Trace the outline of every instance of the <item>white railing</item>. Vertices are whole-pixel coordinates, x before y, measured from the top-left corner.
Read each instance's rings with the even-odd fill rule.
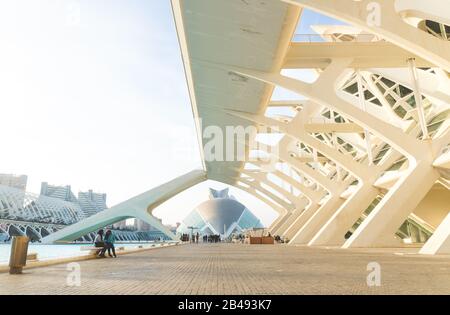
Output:
[[[370,42],[385,41],[373,34],[341,34],[339,36],[332,34],[325,34],[321,35],[317,34],[294,34],[293,39],[292,37],[292,42],[316,43],[325,42]]]

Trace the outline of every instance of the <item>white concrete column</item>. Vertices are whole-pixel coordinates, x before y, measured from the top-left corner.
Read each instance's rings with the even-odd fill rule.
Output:
[[[337,194],[330,198],[327,202],[314,213],[310,217],[297,232],[292,239],[289,244],[305,244],[309,243],[312,238],[319,230],[323,225],[337,209],[341,206],[344,200]]]
[[[239,181],[262,193],[274,201],[282,207],[288,212],[293,211],[295,208],[294,204],[292,204],[286,201],[277,195],[276,195],[270,191],[269,191],[263,187],[262,187],[258,181],[250,181],[244,178],[240,178]],[[282,193],[280,194],[284,196]]]
[[[284,233],[284,236],[291,240],[295,235],[298,231],[307,221],[321,206],[321,205],[317,203],[313,203],[307,207],[304,212],[295,217],[291,225],[288,227]]]
[[[303,196],[297,197],[268,179],[267,174],[269,173],[253,172],[245,170],[242,170],[241,173],[247,175],[255,180],[255,183],[261,187],[262,183],[275,191],[281,195],[292,204],[294,208],[292,210],[299,208],[303,209],[307,203],[306,199]],[[238,179],[244,182],[248,180],[240,178]]]
[[[308,245],[313,246],[336,245],[343,245],[345,241],[344,235],[350,230],[353,225],[361,216],[364,210],[367,209],[379,193],[378,189],[370,184],[362,184],[356,192],[347,200],[344,203],[333,215],[327,223],[323,225],[317,234],[311,240]]]
[[[283,219],[284,216],[288,214],[288,211],[275,203],[275,201],[270,200],[268,196],[266,197],[265,198],[264,193],[260,192],[261,194],[257,193],[258,190],[252,187],[247,187],[243,186],[238,183],[235,182],[235,179],[231,179],[227,178],[222,180],[222,182],[231,186],[233,186],[239,189],[248,193],[261,201],[266,204],[279,214],[278,215],[278,216],[275,220],[271,225],[269,229],[269,230],[279,223],[279,221]]]
[[[420,88],[419,80],[414,58],[408,59],[408,64],[410,69],[412,84],[414,90],[414,94],[419,121],[419,122],[423,135],[424,140],[429,138],[426,119],[424,110],[423,106],[422,95]]]
[[[269,231],[272,232],[274,228],[280,221],[283,217],[283,215],[279,214],[276,218],[270,225],[268,228]]]
[[[433,168],[427,161],[420,161],[416,166],[412,166],[407,172],[389,191],[371,213],[363,222],[349,239],[344,243],[343,248],[358,247],[383,247],[391,245],[391,243],[397,230],[413,211],[429,191],[441,174]]]
[[[360,105],[361,109],[365,112],[367,113],[365,96],[362,81],[362,76],[359,70],[357,70],[356,73],[357,77],[358,93]],[[369,165],[373,165],[373,159],[372,148],[370,132],[366,129],[364,129],[366,148],[368,156]]]
[[[450,254],[450,212],[441,223],[431,237],[425,244],[422,248],[419,253],[428,255],[443,254]]]
[[[307,209],[308,205],[306,203],[304,208],[298,208],[291,213],[291,214],[283,223],[279,228],[276,233],[278,235],[285,235],[285,231],[290,227],[297,217],[301,215]]]
[[[280,217],[279,220],[277,220],[269,230],[270,230],[273,235],[280,235],[278,231],[279,231],[281,227],[292,215],[292,214],[293,213],[289,212]]]

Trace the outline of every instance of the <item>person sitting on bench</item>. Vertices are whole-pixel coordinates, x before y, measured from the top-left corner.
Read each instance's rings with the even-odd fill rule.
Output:
[[[105,253],[107,248],[109,257],[112,257],[117,258],[114,245],[115,241],[115,236],[112,232],[111,230],[107,230],[105,234],[105,251],[104,249]],[[111,255],[111,251],[112,249],[113,256]]]
[[[104,233],[103,229],[100,229],[97,234],[94,240],[94,244],[96,248],[101,248],[99,251],[98,256],[101,257],[105,257],[106,247],[106,245],[104,241]]]

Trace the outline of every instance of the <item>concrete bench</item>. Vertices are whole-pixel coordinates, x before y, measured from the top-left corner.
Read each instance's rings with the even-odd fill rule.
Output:
[[[85,247],[81,247],[81,251],[89,251],[91,255],[98,255],[101,250],[103,249],[102,247],[88,246],[83,246]],[[116,251],[125,251],[125,247],[123,246],[119,246],[121,247],[115,247]]]
[[[90,251],[88,252],[92,255],[98,255],[103,248],[104,247],[100,247],[90,246],[89,247],[85,246],[86,247],[81,247],[81,251]]]
[[[27,254],[26,260],[29,261],[37,261],[38,259],[38,254],[36,253],[31,253]]]

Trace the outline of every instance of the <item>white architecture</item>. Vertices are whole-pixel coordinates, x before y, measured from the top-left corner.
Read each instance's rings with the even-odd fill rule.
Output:
[[[229,195],[229,188],[219,191],[210,188],[210,200],[201,203],[184,218],[177,229],[177,234],[185,234],[198,233],[201,235],[219,235],[224,238],[227,238],[233,234],[239,234],[248,229],[259,228],[264,228],[259,219],[247,208],[243,204],[236,200],[234,196]]]
[[[4,174],[0,174],[0,185],[14,188],[19,189],[23,191],[26,191],[27,181],[28,177],[25,175]]]
[[[77,200],[76,196],[74,194],[71,189],[71,185],[62,186],[50,185],[46,182],[42,182],[41,184],[41,188],[40,195],[59,199],[70,202],[76,202]]]
[[[88,217],[107,209],[106,200],[106,194],[102,193],[94,193],[91,189],[86,192],[78,192],[78,202],[85,215]]]
[[[450,253],[450,116],[450,31],[450,12],[445,0],[274,0],[266,1],[246,0],[171,0],[195,119],[204,161],[204,172],[193,172],[143,195],[142,202],[133,214],[123,205],[134,204],[133,200],[89,219],[77,228],[91,228],[131,215],[145,214],[170,196],[205,179],[211,179],[235,186],[253,195],[272,207],[280,215],[271,227],[271,232],[290,238],[290,243],[314,246],[334,245],[345,248],[366,247],[397,247],[413,242],[421,244],[421,254]],[[225,134],[229,126],[244,128],[253,127],[261,133],[250,139],[244,138],[246,160],[238,159],[235,152],[226,152],[226,159],[210,159],[211,139],[218,134]],[[314,25],[317,34],[294,34],[305,10],[311,10],[347,23],[342,26]],[[268,133],[277,134],[279,141],[264,152],[253,140]],[[275,87],[294,92],[298,98],[285,101],[272,98]],[[271,168],[265,162],[249,158],[255,155],[271,156]],[[215,153],[227,150],[226,141],[222,146],[214,145]],[[64,230],[56,239],[71,239]],[[306,80],[305,72],[315,76]]]
[[[78,192],[78,199],[72,191],[70,185],[62,186],[50,185],[46,182],[41,182],[41,188],[40,195],[63,200],[65,201],[79,204],[80,207],[85,217],[91,216],[106,209],[107,209],[106,200],[106,194],[102,193],[96,193],[89,189],[87,192]]]

